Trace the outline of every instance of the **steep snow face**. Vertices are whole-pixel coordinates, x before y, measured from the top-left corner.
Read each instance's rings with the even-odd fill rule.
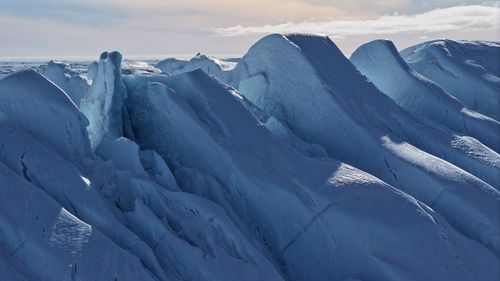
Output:
[[[87,134],[85,128],[89,123],[83,114],[79,112],[75,105],[65,93],[58,87],[34,70],[26,70],[15,73],[0,80],[0,122],[7,122],[15,124],[28,132],[34,136],[38,137],[50,145],[62,155],[67,158],[79,162],[83,159],[90,157],[90,147]]]
[[[437,40],[420,44],[406,49],[401,52],[401,56],[410,66],[418,72],[434,81],[447,92],[455,97],[472,110],[482,113],[496,120],[500,120],[500,114],[498,108],[500,108],[500,44],[492,42],[468,41]]]
[[[387,40],[377,40],[362,45],[352,54],[350,61],[382,91],[402,107],[413,113],[439,122],[460,134],[472,136],[496,151],[500,152],[500,123],[488,117],[465,108],[462,103],[445,92],[438,85],[409,68],[405,61],[400,57],[393,43]]]
[[[80,108],[90,122],[88,129],[89,137],[93,150],[104,140],[113,140],[123,135],[123,104],[126,97],[126,91],[121,78],[121,65],[122,57],[120,53],[116,52],[104,52],[101,56],[97,66],[93,65],[89,66],[89,76],[92,81],[92,85],[82,101]]]
[[[40,73],[44,76],[62,89],[71,99],[78,107],[83,97],[87,92],[90,86],[90,82],[79,74],[74,71],[70,69],[68,65],[64,63],[54,61],[50,61],[47,65],[43,66]]]
[[[241,102],[239,94],[214,80],[199,70],[172,76],[129,76],[123,77],[129,93],[128,108],[137,141],[141,147],[157,151],[170,166],[181,189],[210,199],[222,206],[227,214],[258,241],[277,263],[288,280],[344,280],[348,278],[360,278],[364,280],[413,280],[449,278],[461,280],[480,278],[480,268],[467,259],[462,243],[478,252],[480,259],[494,266],[497,261],[488,250],[455,232],[441,217],[413,199],[369,175],[345,164],[329,159],[307,158],[281,142],[260,123]],[[446,201],[451,199],[446,192]]]
[[[450,132],[438,127],[428,127],[416,121],[366,80],[328,38],[300,35],[271,35],[261,40],[252,47],[235,69],[240,80],[240,92],[267,112],[288,126],[298,136],[309,142],[321,144],[331,156],[363,169],[421,200],[442,214],[460,231],[494,248],[496,252],[500,252],[500,235],[496,212],[499,202],[499,193],[487,184],[461,169],[435,156],[442,157],[498,185],[498,155],[471,138],[455,136]],[[478,164],[481,158],[468,157],[468,148],[483,148],[484,156],[490,164]],[[488,226],[489,230],[478,226],[478,217]],[[477,217],[470,216],[470,212],[483,214]],[[416,146],[426,149],[435,155],[420,150]]]

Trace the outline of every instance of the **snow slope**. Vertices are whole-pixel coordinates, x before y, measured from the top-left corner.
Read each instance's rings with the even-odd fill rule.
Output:
[[[2,268],[8,268],[5,273],[21,280],[116,280],[238,280],[282,280],[272,264],[253,246],[218,206],[206,200],[179,191],[168,167],[151,151],[141,152],[130,140],[118,139],[118,144],[104,143],[99,147],[103,152],[102,160],[91,155],[81,156],[81,163],[74,163],[63,157],[65,151],[59,152],[55,137],[62,135],[57,131],[46,131],[53,137],[39,143],[40,136],[24,130],[21,125],[30,119],[30,115],[10,112],[19,119],[1,119],[0,124],[0,177],[1,181],[0,243]],[[49,95],[45,94],[46,87],[35,87],[24,96],[17,94],[17,100],[6,94],[3,87],[0,97],[1,109],[12,108],[29,96],[33,99],[38,98],[40,108],[49,107],[56,112],[70,112],[76,108],[62,91],[34,71],[26,71],[4,79],[10,80],[24,74],[23,84],[46,83],[56,89]],[[71,115],[51,120],[53,128],[64,128]],[[65,132],[74,140],[87,124],[75,124],[78,130]],[[88,139],[86,147],[90,150]]]
[[[3,78],[0,82],[0,121],[5,122],[11,122],[37,137],[49,143],[62,155],[67,158],[78,161],[86,158],[90,156],[89,142],[86,130],[83,128],[88,124],[88,120],[77,108],[67,95],[59,88],[44,77],[33,70],[24,70]],[[60,124],[58,127],[53,124]]]
[[[354,277],[369,280],[415,280],[448,278],[469,280],[476,270],[468,261],[463,268],[454,255],[461,251],[459,246],[440,235],[443,231],[455,239],[472,243],[495,263],[495,258],[485,249],[452,230],[439,215],[434,216],[427,207],[371,176],[345,164],[327,158],[321,159],[307,158],[277,139],[244,107],[237,92],[217,82],[200,70],[172,76],[134,76],[124,77],[129,96],[128,108],[137,142],[144,148],[155,150],[164,158],[172,169],[181,189],[210,199],[222,206],[234,221],[242,221],[250,233],[269,251],[288,280],[343,280]],[[394,263],[399,259],[405,259],[403,263]],[[434,264],[430,261],[445,261]]]
[[[498,154],[467,134],[459,135],[435,120],[415,114],[409,114],[367,80],[340,52],[328,38],[303,35],[272,35],[255,44],[243,59],[223,61],[201,55],[184,63],[170,61],[157,64],[176,71],[161,74],[147,64],[130,61],[124,64],[119,52],[104,52],[98,62],[89,64],[86,81],[91,84],[77,107],[66,83],[78,74],[64,65],[52,63],[45,67],[46,77],[32,70],[18,71],[0,80],[0,275],[2,280],[156,280],[246,281],[445,280],[495,280],[500,278],[500,229],[498,213],[500,194],[497,190]],[[470,123],[480,132],[487,131],[475,123]]]
[[[435,156],[452,159],[457,153],[464,163],[456,162],[498,185],[498,155],[469,137],[455,136],[438,128],[428,127],[418,122],[400,108],[361,75],[328,38],[298,35],[271,35],[261,40],[252,47],[235,69],[240,80],[238,87],[239,91],[258,106],[288,126],[298,136],[308,142],[321,144],[330,156],[360,168],[412,195],[441,213],[460,231],[500,251],[496,209],[498,205],[499,193],[487,184],[463,170]],[[492,164],[475,166],[477,159],[463,159],[463,148],[453,149],[453,141],[460,145],[460,140],[470,140],[477,153],[484,148],[486,158],[492,159]],[[472,212],[480,212],[489,230],[469,227],[477,222],[477,217],[469,217]],[[430,154],[416,147],[423,148],[436,155]]]
[[[383,127],[382,131],[389,127],[399,137],[421,149],[445,160],[461,168],[485,181],[496,188],[500,188],[500,156],[494,151],[468,135],[456,135],[454,131],[444,128],[430,121],[417,122],[387,98],[373,99],[380,108],[387,108],[395,114],[401,116],[400,120],[392,120],[386,116],[377,117],[373,121],[368,121]],[[253,93],[262,95],[266,92],[267,82],[265,75],[253,75],[249,78],[247,66],[240,62],[233,71],[214,71],[217,67],[212,66],[216,64],[210,59],[199,59],[195,57],[173,73],[180,73],[194,69],[200,69],[224,82],[237,88],[251,101],[261,108],[262,104],[256,101]],[[308,45],[311,51],[307,58],[314,56],[315,67],[323,68],[318,73],[328,75],[332,73],[332,66],[339,62],[343,66],[339,72],[341,74],[343,69],[347,71],[335,87],[345,87],[339,92],[346,92],[351,91],[350,86],[345,82],[357,80],[357,92],[377,92],[378,96],[382,96],[380,92],[357,75],[354,67],[345,58],[335,46],[329,46],[331,50],[322,43]],[[303,85],[311,84],[314,78],[305,78],[299,66],[294,66],[299,70],[295,73],[288,73],[287,66],[276,65],[276,68],[289,78],[296,81],[287,82],[276,86],[281,92],[292,91],[299,91],[300,87],[290,86],[298,83],[297,81],[304,81]],[[284,136],[282,129],[288,121],[275,115],[270,121],[275,121],[270,124],[278,135]],[[488,143],[496,149],[497,127],[495,122],[490,130],[478,130],[486,131],[486,135],[493,137],[488,139]],[[267,59],[266,55],[259,54],[248,59],[252,65],[256,65]],[[288,143],[295,143],[295,147],[302,146],[296,139],[297,132],[292,132],[288,137]],[[280,51],[280,44],[269,43],[266,48],[276,53]],[[283,60],[295,60],[296,53],[276,56]],[[326,58],[322,55],[329,52],[337,52],[336,61]],[[323,146],[318,140],[308,138],[304,139],[316,146]],[[361,107],[356,104],[356,98],[351,98],[349,102],[354,102],[353,108],[357,110]],[[246,57],[255,49],[263,46],[257,43],[249,52]],[[262,64],[271,64],[274,58],[269,58],[270,59]],[[430,137],[422,138],[421,131]],[[319,46],[323,49],[322,53],[317,51]],[[310,108],[306,107],[306,111],[310,111]],[[268,124],[267,120],[260,120]],[[380,125],[385,122],[390,124]],[[250,92],[245,89],[252,89]],[[263,53],[267,51],[257,51]]]
[[[452,130],[460,134],[474,137],[495,151],[500,153],[500,123],[483,115],[465,108],[462,103],[448,94],[433,82],[419,74],[410,68],[399,55],[393,43],[387,40],[376,40],[360,46],[350,57],[350,61],[384,93],[405,109],[419,116],[425,117],[443,124]]]
[[[500,108],[500,44],[494,42],[472,41],[457,41],[442,39],[423,43],[406,49],[401,51],[401,55],[411,68],[430,79],[436,83],[447,92],[455,97],[468,107],[473,110],[500,121],[500,116],[498,108]]]

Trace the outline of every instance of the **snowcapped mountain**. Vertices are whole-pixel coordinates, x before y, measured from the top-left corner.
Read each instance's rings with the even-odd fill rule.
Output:
[[[256,42],[242,59],[225,60],[199,54],[190,60],[168,59],[153,65],[137,62],[123,62],[119,52],[103,52],[98,62],[91,63],[85,75],[64,64],[52,62],[35,70],[21,70],[0,79],[0,275],[7,280],[265,280],[315,281],[374,280],[493,280],[500,278],[500,183],[499,126],[494,110],[467,103],[470,94],[476,101],[497,93],[493,82],[473,92],[456,92],[447,86],[450,78],[431,69],[443,69],[441,60],[421,60],[432,42],[398,53],[390,41],[374,41],[361,46],[348,60],[328,37],[297,34],[273,34]],[[488,57],[498,57],[500,50],[488,48],[497,43],[460,43],[473,49],[452,54],[458,62],[452,72],[464,84],[487,80],[500,72]],[[486,72],[469,72],[458,63],[467,60]]]

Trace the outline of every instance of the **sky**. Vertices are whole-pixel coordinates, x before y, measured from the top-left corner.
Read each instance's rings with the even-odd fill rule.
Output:
[[[242,56],[251,45],[267,34],[283,32],[301,32],[327,34],[348,57],[362,43],[381,38],[390,39],[400,49],[425,41],[442,38],[500,41],[500,1],[451,0],[297,0],[71,0],[0,0],[0,60],[38,58],[71,59],[83,58],[96,59],[103,50],[118,50],[127,58],[142,58],[189,57],[199,52],[220,57]]]

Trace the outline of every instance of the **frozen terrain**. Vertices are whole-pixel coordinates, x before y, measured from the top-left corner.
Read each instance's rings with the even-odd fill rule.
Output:
[[[471,109],[500,121],[500,114],[498,108],[500,108],[500,43],[494,42],[460,41],[446,40],[435,40],[437,41],[426,42],[406,49],[401,52],[402,57],[413,69],[432,80],[447,92],[455,97]]]
[[[444,58],[424,60],[434,41],[398,53],[391,41],[379,40],[362,45],[348,60],[328,37],[297,34],[273,34],[256,42],[241,59],[222,59],[199,54],[187,61],[173,58],[148,62],[123,59],[119,52],[103,52],[96,62],[3,63],[0,69],[0,271],[1,280],[198,280],[211,281],[238,280],[325,281],[478,280],[491,281],[500,279],[500,135],[497,111],[487,105],[498,102],[498,65],[493,60],[500,55],[498,43],[444,41],[453,59],[452,77],[459,75],[461,84],[476,83],[475,92],[457,91],[442,70]]]
[[[433,82],[410,68],[400,56],[392,42],[385,40],[378,40],[363,45],[354,52],[349,60],[384,93],[405,109],[421,117],[425,117],[439,122],[458,133],[473,137],[485,144],[495,151],[500,153],[500,123],[488,117],[467,108],[458,100],[446,92]]]

